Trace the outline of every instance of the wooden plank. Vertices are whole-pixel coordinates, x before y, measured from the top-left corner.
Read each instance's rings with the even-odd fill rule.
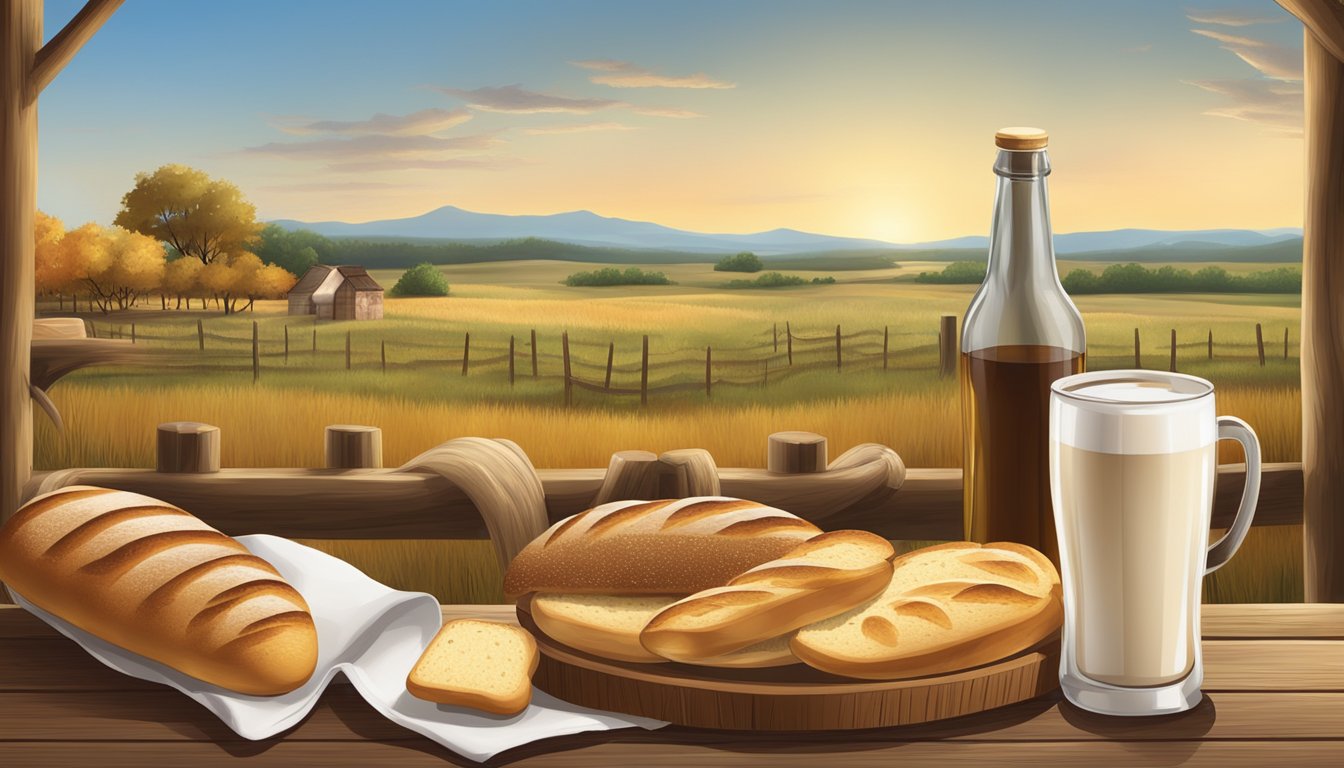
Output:
[[[1119,738],[1134,741],[1253,739],[1292,740],[1344,739],[1338,726],[1344,716],[1344,694],[1284,694],[1212,693],[1196,709],[1182,715],[1130,720],[1094,715],[1065,704],[1057,693],[1035,701],[1012,705],[973,716],[910,726],[846,732],[842,740],[850,744],[932,740],[1026,742],[1053,741],[1099,741]],[[185,700],[178,692],[163,688],[130,692],[0,693],[0,709],[10,714],[0,720],[0,742],[25,740],[78,741],[233,741],[239,738],[205,709]],[[286,741],[326,741],[401,740],[410,735],[369,706],[350,685],[330,687],[308,717],[283,736]],[[771,734],[709,731],[671,726],[658,733],[623,735],[623,741],[756,744],[762,746],[780,743],[824,744],[836,741],[834,732],[778,732]]]
[[[40,474],[28,485],[27,495],[34,495],[44,479],[46,488],[85,483],[139,492],[177,504],[231,535],[265,532],[286,537],[352,539],[487,538],[486,529],[472,503],[461,491],[438,475],[392,470],[339,471],[308,469],[228,469],[206,475],[168,475],[137,469],[72,469]],[[884,469],[876,465],[798,475],[781,475],[754,468],[719,468],[722,494],[783,507],[828,529],[862,528],[893,539],[950,540],[962,538],[960,469],[908,469],[899,492],[882,487]],[[1302,476],[1299,464],[1267,464],[1263,470],[1261,495],[1254,521],[1256,525],[1301,524]],[[553,522],[588,508],[602,487],[606,469],[538,469],[546,494],[548,518]],[[1213,521],[1215,527],[1226,527],[1234,516],[1244,482],[1243,465],[1220,466]],[[859,477],[875,488],[867,495],[855,494]]]
[[[851,746],[846,743],[761,745],[753,742],[700,744],[625,742],[606,734],[579,734],[520,747],[496,758],[491,764],[525,767],[568,768],[638,765],[642,768],[681,767],[689,765],[742,766],[815,766],[821,763],[839,768],[889,768],[893,765],[998,766],[1086,765],[1097,768],[1105,766],[1163,765],[1220,768],[1236,766],[1317,766],[1334,764],[1340,758],[1340,742],[1281,741],[1053,742],[1008,744],[991,742],[892,742]],[[326,742],[273,741],[251,742],[0,742],[0,763],[38,768],[96,764],[102,768],[189,764],[195,768],[238,765],[242,757],[248,766],[278,766],[282,768],[347,765],[395,765],[401,768],[437,768],[445,764],[476,765],[420,738],[400,741]]]

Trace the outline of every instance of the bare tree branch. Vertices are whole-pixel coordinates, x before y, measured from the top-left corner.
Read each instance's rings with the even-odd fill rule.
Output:
[[[103,24],[122,4],[123,0],[88,0],[85,6],[66,24],[64,28],[36,53],[29,83],[30,92],[34,95],[41,92]]]

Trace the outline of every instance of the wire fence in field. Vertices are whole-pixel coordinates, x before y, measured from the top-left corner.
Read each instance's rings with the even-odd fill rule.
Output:
[[[911,337],[929,339],[929,331],[889,327],[846,330],[840,326],[794,330],[791,322],[776,323],[735,343],[697,347],[655,347],[648,333],[641,336],[635,360],[628,342],[618,351],[617,341],[575,337],[567,331],[539,340],[536,329],[520,335],[482,337],[467,331],[453,337],[411,339],[379,337],[376,328],[333,327],[291,317],[252,322],[250,333],[224,332],[211,329],[203,318],[188,326],[174,321],[138,323],[88,321],[90,336],[127,340],[146,346],[155,372],[250,373],[257,382],[270,371],[375,370],[385,374],[409,371],[432,371],[463,376],[489,376],[510,386],[529,381],[554,383],[565,405],[574,403],[574,389],[606,396],[638,397],[643,405],[656,395],[702,391],[706,399],[722,388],[769,387],[812,372],[829,371],[839,375],[861,372],[934,372],[943,377],[955,376],[959,342],[956,315],[939,317],[935,342],[898,345]],[[1175,328],[1159,343],[1145,349],[1137,327],[1132,344],[1089,343],[1089,368],[1145,367],[1157,353],[1170,371],[1197,359],[1242,361],[1262,366],[1278,352],[1256,322],[1253,339],[1215,343],[1212,329],[1202,338],[1178,340]],[[1282,358],[1289,358],[1289,329],[1284,329]]]

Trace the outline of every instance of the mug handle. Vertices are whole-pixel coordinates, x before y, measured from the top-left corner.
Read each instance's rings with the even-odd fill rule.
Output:
[[[1233,439],[1238,441],[1244,449],[1246,460],[1245,483],[1238,511],[1230,528],[1220,539],[1208,548],[1205,575],[1214,572],[1228,561],[1241,545],[1251,525],[1258,499],[1261,477],[1261,458],[1259,441],[1252,428],[1246,422],[1234,417],[1224,416],[1217,419],[1218,440]]]

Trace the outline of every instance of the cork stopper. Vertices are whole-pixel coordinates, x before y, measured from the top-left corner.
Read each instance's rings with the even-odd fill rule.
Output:
[[[1048,135],[1044,130],[1032,127],[1005,127],[995,133],[995,142],[997,147],[1009,150],[1035,150],[1044,149],[1048,142]]]

